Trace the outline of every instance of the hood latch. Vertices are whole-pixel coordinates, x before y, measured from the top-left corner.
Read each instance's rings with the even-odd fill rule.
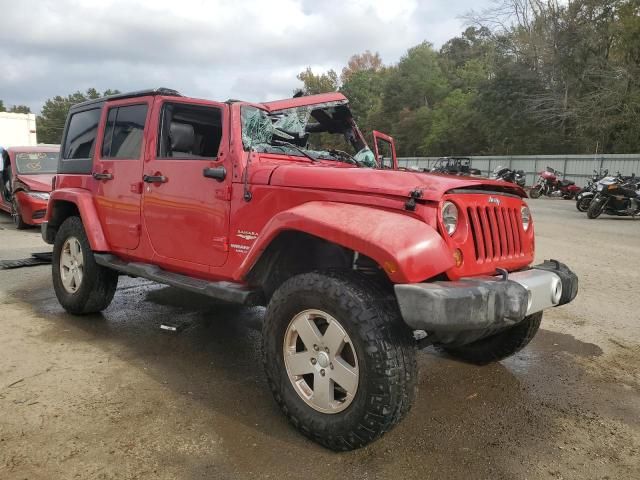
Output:
[[[410,192],[409,195],[410,199],[405,202],[405,209],[408,211],[415,211],[416,205],[416,200],[422,197],[423,193],[422,189],[416,188]]]

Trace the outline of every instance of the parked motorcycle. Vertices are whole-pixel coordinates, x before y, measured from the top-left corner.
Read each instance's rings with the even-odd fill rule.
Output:
[[[590,204],[587,211],[588,218],[593,219],[598,218],[603,212],[610,215],[625,216],[630,216],[634,217],[640,213],[640,180],[634,175],[631,177],[606,177],[598,182],[596,190],[598,191]]]
[[[526,173],[522,170],[514,170],[507,167],[498,166],[494,171],[490,178],[501,180],[509,182],[514,183],[524,188],[526,180]]]
[[[560,196],[565,199],[573,199],[581,189],[572,181],[560,179],[564,174],[559,171],[547,166],[545,171],[540,172],[538,182],[530,189],[530,197],[535,199],[543,195],[551,197],[554,196]]]
[[[596,188],[599,181],[608,175],[608,169],[597,171],[593,169],[593,176],[588,181],[587,185],[576,194],[576,209],[581,212],[586,212],[592,200],[596,193]]]

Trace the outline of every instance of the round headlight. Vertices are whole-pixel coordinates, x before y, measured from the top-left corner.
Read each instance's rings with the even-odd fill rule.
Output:
[[[521,217],[523,228],[526,232],[528,230],[531,222],[531,216],[529,208],[526,206],[522,206],[521,209]]]
[[[442,206],[442,218],[443,224],[448,234],[451,236],[456,230],[458,222],[458,210],[454,203],[446,201]]]

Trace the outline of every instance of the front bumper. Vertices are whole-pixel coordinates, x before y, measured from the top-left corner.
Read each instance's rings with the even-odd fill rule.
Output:
[[[24,222],[31,225],[37,225],[41,224],[45,216],[48,202],[47,200],[40,199],[31,197],[21,190],[15,193],[17,202],[19,203],[19,207],[20,213]]]
[[[404,321],[411,329],[432,332],[459,332],[485,330],[511,326],[521,321],[528,316],[546,309],[568,303],[574,299],[578,290],[578,278],[567,266],[554,260],[550,260],[526,270],[495,277],[464,278],[458,281],[395,285],[395,292]]]

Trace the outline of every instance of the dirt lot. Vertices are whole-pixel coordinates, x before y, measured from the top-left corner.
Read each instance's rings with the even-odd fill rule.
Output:
[[[102,315],[76,319],[61,311],[50,285],[50,266],[0,271],[0,479],[10,479],[315,478],[334,478],[639,479],[640,467],[640,220],[605,217],[592,221],[576,211],[573,202],[540,200],[531,202],[536,223],[538,259],[558,257],[573,267],[580,277],[581,291],[574,304],[547,313],[541,331],[529,347],[513,358],[491,366],[474,367],[448,359],[427,348],[419,353],[420,375],[418,400],[406,421],[370,447],[346,454],[334,454],[301,437],[286,421],[270,396],[261,367],[259,353],[261,310],[225,306],[145,281],[122,278],[115,301]],[[48,250],[36,231],[16,232],[5,215],[0,215],[0,259],[27,257],[31,252]],[[179,334],[163,333],[158,326],[164,321],[181,322],[186,328]]]

